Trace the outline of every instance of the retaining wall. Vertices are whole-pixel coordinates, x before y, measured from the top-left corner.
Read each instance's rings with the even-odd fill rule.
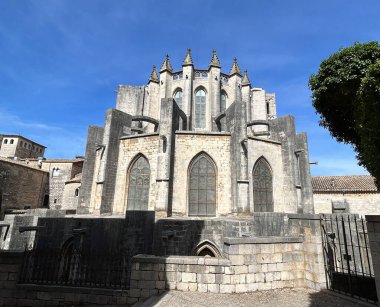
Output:
[[[266,290],[291,287],[305,287],[305,259],[303,249],[303,237],[262,237],[260,238],[226,238],[224,246],[224,254],[229,259],[188,256],[176,256],[160,257],[148,255],[137,255],[133,259],[130,296],[137,299],[149,297],[165,290],[174,289],[182,291],[193,291],[219,293],[241,293],[262,290]]]
[[[24,285],[17,284],[18,277],[20,270],[23,254],[19,252],[2,251],[0,254],[0,306],[47,306],[45,307],[57,306],[125,306],[134,302],[135,298],[130,301],[129,296],[129,291],[122,290],[86,288],[60,286]]]

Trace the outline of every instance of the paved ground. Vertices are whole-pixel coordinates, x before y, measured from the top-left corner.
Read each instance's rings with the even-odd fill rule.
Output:
[[[318,292],[307,289],[282,289],[278,290],[264,291],[259,292],[238,294],[216,294],[210,293],[188,292],[170,291],[158,297],[149,298],[145,303],[137,305],[143,307],[153,306],[156,307],[215,307],[227,307],[248,306],[263,307],[271,306],[275,307],[279,306],[282,307],[293,306],[297,307],[320,306],[347,307],[360,306],[360,302],[347,299],[343,297],[334,295],[327,291]],[[362,306],[369,306],[367,303]]]

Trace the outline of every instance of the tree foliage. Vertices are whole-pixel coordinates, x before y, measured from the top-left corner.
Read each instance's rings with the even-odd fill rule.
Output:
[[[333,137],[342,142],[352,144],[356,152],[360,164],[366,167],[369,172],[376,178],[378,186],[380,182],[380,140],[379,136],[380,110],[379,104],[380,98],[380,46],[376,41],[363,44],[357,43],[350,47],[342,49],[321,63],[318,73],[311,76],[309,82],[309,86],[312,91],[312,97],[313,105],[320,116],[320,125],[328,129]]]

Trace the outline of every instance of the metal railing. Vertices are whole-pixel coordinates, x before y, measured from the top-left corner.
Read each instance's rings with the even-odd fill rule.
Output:
[[[327,288],[347,294],[353,297],[364,299],[368,301],[376,302],[377,300],[374,272],[368,238],[368,234],[365,220],[355,215],[343,214],[334,214],[330,215],[321,215],[321,224],[323,251],[327,283]]]
[[[71,249],[62,251],[61,249],[36,249],[34,250],[25,251],[20,274],[19,283],[26,284],[59,285],[65,286],[86,287],[120,289],[129,289],[130,261],[131,257],[114,253],[84,253]]]

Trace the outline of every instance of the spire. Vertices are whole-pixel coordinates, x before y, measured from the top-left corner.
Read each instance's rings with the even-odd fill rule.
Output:
[[[191,56],[191,49],[189,48],[187,48],[187,53],[184,60],[183,61],[182,66],[186,66],[193,65],[193,62]]]
[[[159,78],[156,70],[156,66],[154,64],[153,67],[152,72],[148,81],[148,83],[150,82],[154,82],[159,83]]]
[[[236,74],[240,76],[241,76],[241,71],[238,65],[236,57],[234,59],[233,65],[230,71],[230,76],[232,76]]]
[[[169,55],[167,53],[164,61],[161,67],[160,72],[161,73],[165,71],[167,71],[171,73],[172,73],[172,67],[169,59]]]
[[[246,86],[251,84],[249,79],[248,76],[246,68],[244,71],[244,75],[242,79],[242,86]]]
[[[211,61],[209,65],[209,67],[216,67],[220,68],[221,66],[219,60],[217,56],[216,51],[217,50],[213,49],[213,53]]]

